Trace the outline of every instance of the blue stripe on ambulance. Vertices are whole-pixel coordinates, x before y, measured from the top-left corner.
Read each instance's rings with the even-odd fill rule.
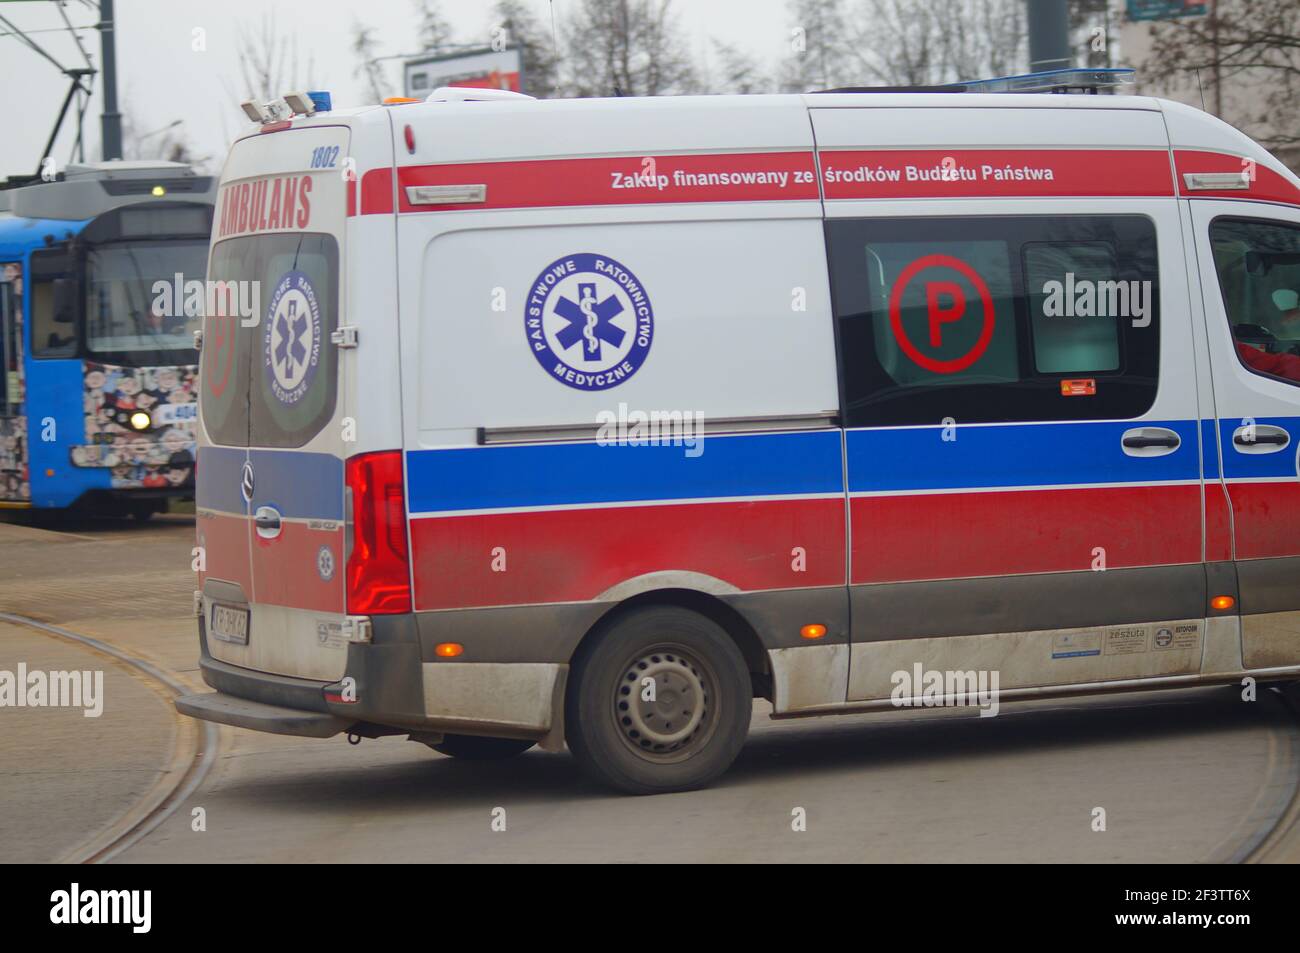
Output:
[[[344,465],[342,460],[330,454],[299,451],[262,450],[254,449],[249,452],[255,480],[254,504],[274,506],[285,519],[315,519],[339,521],[343,519]]]
[[[246,514],[247,508],[240,491],[241,473],[247,450],[213,446],[200,446],[197,451],[196,490],[196,506],[201,509],[237,514]]]
[[[1300,417],[1254,417],[1255,425],[1271,425],[1287,430],[1291,437],[1290,443],[1284,449],[1270,453],[1242,453],[1233,446],[1233,434],[1244,422],[1239,419],[1221,419],[1219,423],[1224,464],[1224,475],[1227,480],[1242,479],[1298,478],[1297,447],[1300,443]]]
[[[850,492],[1003,488],[1008,489],[1097,484],[1144,484],[1200,480],[1200,466],[1196,420],[1154,421],[1137,421],[955,426],[949,433],[953,439],[943,440],[944,427],[863,429],[848,431],[847,446]],[[1134,457],[1123,453],[1122,436],[1127,430],[1142,427],[1162,427],[1176,432],[1182,440],[1177,451],[1158,457]]]
[[[254,471],[254,504],[274,506],[285,519],[343,520],[344,461],[329,454],[292,450],[253,450],[247,452]],[[203,446],[200,451],[197,496],[199,507],[232,513],[246,512],[240,486],[245,449]]]
[[[688,447],[584,443],[545,444],[408,451],[407,472],[411,513],[421,513],[519,507],[770,496],[830,495],[843,493],[840,431],[825,431],[703,437],[699,456],[687,456]]]

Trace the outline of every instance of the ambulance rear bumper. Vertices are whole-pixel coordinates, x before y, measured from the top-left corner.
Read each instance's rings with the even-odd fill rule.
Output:
[[[327,738],[339,734],[350,726],[350,721],[328,714],[267,704],[218,692],[211,692],[179,697],[174,702],[178,712],[202,720],[276,734],[318,738]]]
[[[216,692],[186,696],[176,701],[177,710],[194,718],[272,733],[325,738],[347,731],[365,737],[412,733],[448,733],[533,739],[550,751],[563,747],[563,710],[567,665],[556,663],[461,663],[423,659],[414,614],[372,617],[372,642],[347,645],[346,681],[326,682],[244,668],[214,658],[209,651],[204,620],[199,618],[200,668],[204,682]]]

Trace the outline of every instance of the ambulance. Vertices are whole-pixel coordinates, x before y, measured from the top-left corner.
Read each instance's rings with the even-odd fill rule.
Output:
[[[304,737],[400,735],[465,760],[565,749],[598,782],[632,794],[696,789],[719,777],[739,754],[759,698],[775,718],[966,704],[1109,692],[1300,679],[1300,180],[1260,145],[1206,113],[1171,101],[1103,93],[1129,73],[1070,71],[939,90],[539,101],[502,90],[439,89],[427,98],[338,111],[321,92],[243,105],[255,121],[233,145],[220,179],[207,279],[260,294],[252,317],[216,307],[201,330],[195,608],[205,692],[177,700],[181,713],[223,724]]]

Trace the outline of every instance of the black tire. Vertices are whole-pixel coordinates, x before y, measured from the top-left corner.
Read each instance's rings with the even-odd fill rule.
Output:
[[[447,734],[441,743],[429,745],[434,750],[446,755],[465,760],[479,761],[502,760],[522,754],[534,746],[535,742],[526,740]]]
[[[630,794],[653,794],[689,790],[706,786],[729,768],[743,746],[752,714],[752,687],[747,666],[735,643],[719,625],[698,613],[675,606],[653,606],[631,610],[585,644],[572,665],[566,699],[566,743],[585,772],[600,783]],[[646,678],[654,679],[654,700],[645,699]]]

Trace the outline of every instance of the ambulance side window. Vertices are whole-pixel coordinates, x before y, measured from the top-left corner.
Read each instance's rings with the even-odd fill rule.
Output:
[[[834,220],[826,225],[844,390],[846,427],[938,424],[948,418],[965,423],[1136,418],[1155,402],[1159,359],[1159,293],[1154,224],[1144,216],[1128,215]]]
[[[1210,237],[1224,306],[1233,334],[1239,361],[1252,372],[1296,385],[1300,384],[1300,226],[1258,219],[1218,218],[1210,225]]]

